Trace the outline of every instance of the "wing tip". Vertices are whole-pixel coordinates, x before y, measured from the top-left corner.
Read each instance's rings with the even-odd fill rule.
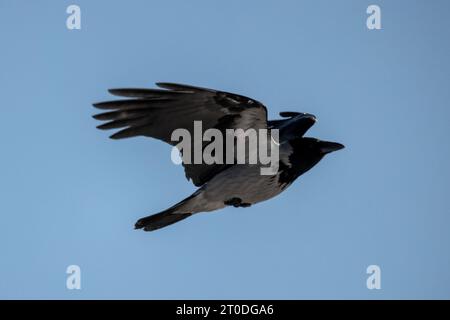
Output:
[[[216,92],[215,90],[206,88],[189,85],[177,83],[165,82],[157,82],[154,84],[160,88],[161,88],[177,92],[192,93],[204,91],[209,92]]]
[[[119,140],[121,139],[120,134],[119,136],[120,131],[116,133],[109,136],[110,139],[115,140]]]
[[[102,123],[104,124],[97,125],[96,128],[102,130],[106,130],[110,129],[109,124],[110,123]]]
[[[138,132],[137,134],[133,128],[125,128],[111,135],[111,136],[108,137],[113,140],[117,140],[134,137],[139,135]]]
[[[111,89],[107,89],[108,93],[109,93],[113,95],[117,95],[119,94],[115,94],[120,90],[122,89],[113,88],[109,88]]]

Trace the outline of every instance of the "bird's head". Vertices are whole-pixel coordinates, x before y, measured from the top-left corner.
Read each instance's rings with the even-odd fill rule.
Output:
[[[291,161],[299,168],[302,173],[306,172],[319,162],[324,156],[332,152],[340,150],[344,148],[344,145],[336,142],[324,141],[315,138],[305,137],[294,139],[289,141],[293,149],[293,152],[290,158]]]
[[[329,153],[343,149],[345,146],[341,144],[336,142],[324,141],[314,138],[306,137],[298,139],[294,139],[292,143],[295,149],[301,151],[306,154],[310,154],[316,156],[320,156],[322,157]]]

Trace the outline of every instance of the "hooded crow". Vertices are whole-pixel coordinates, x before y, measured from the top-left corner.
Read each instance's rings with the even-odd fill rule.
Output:
[[[143,218],[136,222],[135,228],[150,231],[159,229],[184,219],[196,213],[214,211],[228,206],[241,207],[248,207],[259,202],[270,199],[283,191],[301,175],[313,167],[327,154],[345,147],[340,143],[324,141],[304,136],[308,129],[316,122],[315,115],[297,112],[280,112],[281,119],[268,121],[266,107],[256,100],[236,94],[187,85],[168,83],[155,83],[161,89],[109,89],[110,94],[127,98],[126,99],[95,103],[94,107],[107,111],[93,116],[96,120],[108,121],[98,126],[99,129],[121,129],[110,137],[114,140],[139,136],[145,136],[158,139],[175,146],[179,143],[171,139],[173,131],[180,128],[194,134],[194,121],[202,121],[203,130],[217,129],[224,133],[229,129],[278,129],[279,135],[278,141],[268,140],[278,145],[279,154],[278,171],[272,175],[261,175],[261,164],[191,163],[182,162],[186,176],[199,188],[190,196],[166,210]],[[209,143],[203,142],[203,148]]]

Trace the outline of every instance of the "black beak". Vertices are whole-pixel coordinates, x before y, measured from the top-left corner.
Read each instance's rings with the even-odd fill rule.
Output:
[[[326,154],[343,149],[345,146],[339,143],[333,142],[324,141],[320,141],[319,144],[320,149],[324,155],[325,154]]]

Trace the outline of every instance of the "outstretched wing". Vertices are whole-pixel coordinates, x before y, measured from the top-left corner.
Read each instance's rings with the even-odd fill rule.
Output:
[[[283,138],[284,140],[288,140],[294,137],[301,137],[313,126],[316,121],[316,117],[312,114],[300,112],[280,112],[280,116],[285,119],[272,120],[268,121],[268,128],[273,129],[279,129],[279,136]]]
[[[188,130],[194,136],[193,121],[202,121],[202,131],[212,128],[216,128],[220,130],[240,128],[246,130],[250,128],[258,129],[267,128],[267,111],[263,104],[253,99],[240,95],[203,88],[179,84],[167,83],[156,83],[161,89],[109,89],[110,93],[117,96],[126,97],[127,99],[95,103],[94,107],[107,111],[93,116],[96,120],[108,121],[98,126],[99,129],[121,129],[109,137],[113,139],[119,139],[137,136],[146,136],[161,140],[175,146],[179,141],[171,141],[172,131],[181,128]],[[196,186],[202,185],[213,176],[227,167],[226,165],[212,164],[183,164],[188,179],[190,178]]]

